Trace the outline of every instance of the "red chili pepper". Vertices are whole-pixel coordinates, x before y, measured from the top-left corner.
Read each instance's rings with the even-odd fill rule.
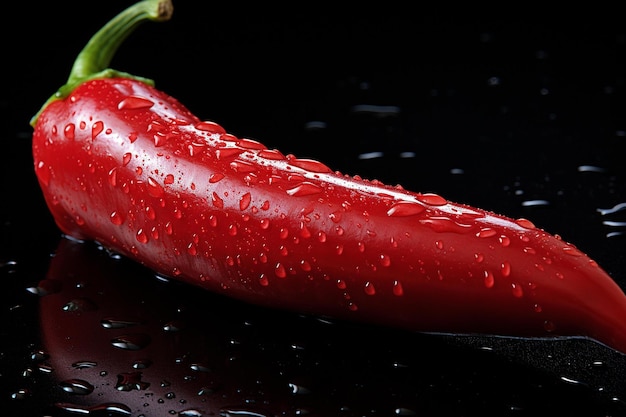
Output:
[[[76,238],[94,240],[162,274],[254,304],[309,314],[395,327],[421,332],[472,333],[527,337],[576,336],[591,338],[626,353],[626,296],[608,274],[576,247],[522,219],[513,219],[474,207],[454,203],[434,194],[423,194],[335,172],[321,162],[283,154],[254,140],[236,137],[215,123],[199,119],[177,100],[154,88],[151,81],[106,69],[116,49],[140,21],[169,19],[172,9],[170,1],[146,0],[123,11],[92,38],[76,61],[67,84],[47,102],[33,121],[34,167],[46,201],[61,231]]]

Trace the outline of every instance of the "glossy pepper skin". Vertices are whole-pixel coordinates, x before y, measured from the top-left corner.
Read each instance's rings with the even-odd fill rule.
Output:
[[[79,57],[69,81],[32,121],[34,168],[49,209],[62,232],[77,239],[94,240],[165,275],[254,304],[327,317],[428,332],[535,337],[573,336],[591,338],[626,353],[626,295],[605,271],[574,246],[522,219],[513,219],[481,209],[455,203],[433,194],[422,194],[333,171],[321,162],[285,155],[254,140],[234,137],[214,122],[201,120],[175,99],[153,87],[149,81],[106,69],[111,55],[138,20],[167,20],[143,9],[157,9],[158,1],[148,0],[126,9],[113,22],[125,30],[112,30],[108,25],[95,35]],[[89,58],[90,45],[110,46],[109,57]]]

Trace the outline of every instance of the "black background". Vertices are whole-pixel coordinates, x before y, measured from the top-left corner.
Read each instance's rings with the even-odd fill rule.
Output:
[[[256,139],[283,152],[321,160],[334,169],[424,192],[436,192],[449,199],[515,217],[528,217],[538,226],[564,237],[596,260],[626,289],[626,227],[606,225],[604,221],[626,222],[626,210],[605,216],[598,211],[626,202],[625,160],[626,124],[626,30],[616,10],[570,10],[565,14],[543,10],[458,10],[446,5],[430,11],[391,3],[369,8],[362,4],[341,7],[314,3],[280,5],[215,4],[179,1],[171,22],[143,25],[122,46],[112,64],[113,68],[155,79],[157,87],[179,99],[201,118],[217,121],[234,135]],[[285,373],[304,373],[324,387],[312,392],[305,408],[313,415],[370,416],[405,415],[537,415],[583,411],[589,416],[626,416],[626,359],[589,341],[520,341],[444,338],[433,340],[385,331],[337,324],[331,330],[302,318],[276,316],[222,300],[220,306],[237,324],[242,317],[266,317],[288,330],[274,334],[273,326],[260,320],[258,336],[247,338],[249,368],[242,368],[242,383],[257,364],[253,346],[271,343],[276,348],[269,361],[287,363]],[[85,2],[48,2],[40,5],[18,4],[10,16],[15,25],[2,25],[4,81],[0,100],[2,125],[0,276],[3,282],[0,338],[0,406],[38,415],[60,413],[51,403],[75,401],[64,397],[53,372],[24,376],[24,370],[33,368],[32,352],[41,349],[37,298],[26,290],[43,278],[61,237],[44,205],[31,167],[29,118],[66,79],[74,58],[91,35],[131,2],[113,1],[100,4]],[[302,397],[289,392],[262,400],[267,414],[297,415]],[[200,314],[212,296],[172,284],[171,296]],[[358,105],[395,106],[399,112],[384,116],[354,111]],[[308,347],[304,356],[287,348],[295,338]],[[232,394],[227,400],[243,407],[251,398]],[[19,401],[10,397],[23,387],[30,387],[27,397]],[[399,357],[408,365],[400,374],[391,368]],[[381,158],[361,159],[359,154],[382,151]],[[351,357],[335,367],[335,352]],[[528,207],[524,201],[545,200],[548,204]],[[313,120],[325,123],[321,130],[308,127]],[[218,336],[230,341],[231,336],[225,331]],[[184,409],[179,403],[169,409]]]

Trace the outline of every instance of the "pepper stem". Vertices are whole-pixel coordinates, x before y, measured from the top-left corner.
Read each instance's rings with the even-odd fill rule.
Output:
[[[35,116],[31,119],[30,124],[34,127],[39,116],[50,102],[67,97],[78,85],[91,79],[118,77],[130,78],[142,81],[153,86],[153,81],[149,79],[114,70],[108,67],[117,50],[126,38],[142,23],[149,20],[159,22],[169,20],[173,13],[172,0],[142,0],[124,10],[112,19],[93,35],[81,52],[77,56],[67,81],[57,92],[50,97]]]

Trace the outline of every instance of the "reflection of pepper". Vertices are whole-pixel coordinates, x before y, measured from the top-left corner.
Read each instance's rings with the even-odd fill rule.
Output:
[[[318,161],[286,156],[255,141],[234,136],[213,122],[202,121],[176,100],[151,86],[149,81],[106,69],[118,45],[141,20],[167,20],[172,5],[148,0],[130,7],[94,36],[76,61],[69,81],[33,120],[33,146],[35,171],[51,212],[62,232],[80,239],[92,239],[163,274],[255,304],[300,312],[426,332],[481,333],[516,336],[585,336],[626,353],[626,297],[609,275],[578,249],[523,219],[516,220],[465,205],[452,203],[435,194],[422,194],[334,172]]]
[[[578,350],[579,364],[565,364],[561,356],[550,360],[549,355],[560,349],[543,340],[527,342],[529,349],[518,349],[519,341],[500,339],[491,344],[494,350],[466,349],[467,338],[440,338],[388,329],[376,329],[376,337],[395,343],[372,343],[372,333],[368,326],[329,322],[252,306],[208,293],[196,291],[190,286],[156,280],[151,271],[125,259],[114,259],[95,245],[61,238],[44,279],[38,286],[42,350],[36,360],[52,372],[43,375],[57,387],[49,392],[57,408],[75,411],[67,416],[108,409],[112,412],[93,415],[268,416],[318,415],[323,416],[404,415],[436,416],[496,415],[513,404],[522,403],[527,414],[560,413],[594,415],[619,415],[624,406],[611,398],[622,390],[618,367],[588,369],[589,362],[609,359],[612,354],[571,340],[562,344]],[[573,378],[582,377],[582,385],[558,382],[563,374]],[[37,415],[58,415],[49,411]],[[37,392],[45,389],[39,382]]]
[[[175,409],[181,416],[220,415],[230,407],[245,403],[246,392],[239,391],[261,378],[268,381],[263,386],[266,396],[280,402],[274,407],[282,406],[290,396],[284,389],[287,381],[268,374],[269,369],[266,355],[255,364],[246,360],[247,372],[255,377],[243,378],[237,364],[229,364],[229,355],[241,354],[237,347],[229,347],[229,343],[241,333],[244,320],[236,314],[229,314],[229,319],[219,316],[225,309],[219,297],[208,307],[198,300],[186,299],[183,305],[173,294],[189,295],[184,290],[152,280],[148,272],[124,261],[114,260],[94,246],[62,238],[51,261],[46,280],[39,282],[39,287],[48,289],[40,299],[40,318],[43,344],[49,365],[60,388],[68,394],[56,397],[58,408],[83,413],[96,410],[119,411],[111,415],[169,415]],[[201,313],[198,317],[191,317],[182,307]],[[260,413],[256,406],[250,405],[246,411]]]

